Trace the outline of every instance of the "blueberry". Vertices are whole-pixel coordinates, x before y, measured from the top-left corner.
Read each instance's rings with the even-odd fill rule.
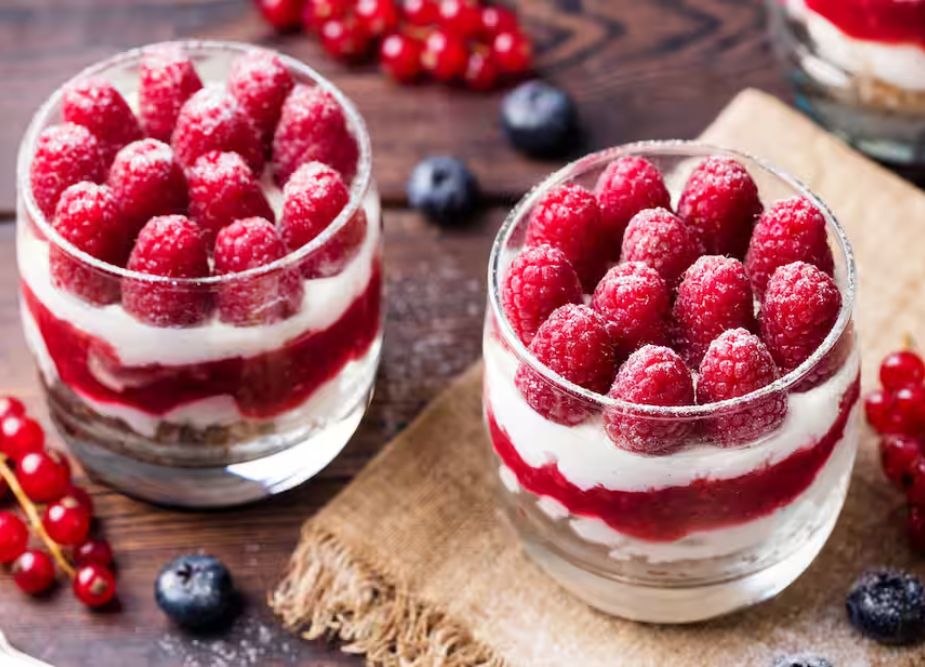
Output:
[[[407,196],[412,207],[419,209],[429,218],[440,223],[460,221],[471,213],[475,207],[479,196],[477,180],[461,160],[451,157],[439,156],[424,159],[415,166],[407,184]]]
[[[850,622],[863,634],[881,643],[898,645],[915,643],[925,638],[925,587],[919,579],[908,573],[886,569],[880,569],[865,573],[855,584],[847,597],[846,606]]]
[[[215,557],[204,555],[184,555],[173,560],[162,569],[155,582],[155,599],[162,611],[176,623],[189,629],[198,630],[216,628],[231,619],[236,605],[236,596],[231,577],[226,567]]]
[[[501,108],[501,117],[503,130],[515,148],[529,155],[537,157],[557,157],[568,153],[574,146],[578,137],[577,111],[569,95],[562,90],[540,80],[533,80],[521,84],[504,97]]]
[[[833,667],[833,664],[826,658],[814,654],[800,653],[802,654],[789,655],[780,657],[773,663],[773,667]]]

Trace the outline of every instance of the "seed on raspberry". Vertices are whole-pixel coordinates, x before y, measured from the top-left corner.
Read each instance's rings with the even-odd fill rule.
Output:
[[[251,217],[261,217],[273,221],[276,217],[260,185],[242,158],[238,153],[213,151],[198,158],[187,172],[189,195],[189,216],[205,234],[207,244],[211,243],[219,231],[236,220]]]
[[[139,113],[142,126],[149,136],[160,141],[169,142],[182,106],[196,92],[202,88],[202,83],[191,60],[179,45],[164,45],[146,49],[140,66],[139,81]]]
[[[358,146],[348,127],[344,113],[332,94],[318,87],[297,84],[285,101],[273,141],[273,175],[278,185],[283,186],[295,170],[307,162],[319,161],[339,171],[345,182],[349,183],[356,172],[359,153]]]
[[[740,261],[730,257],[710,255],[701,257],[685,272],[677,294],[673,310],[676,340],[679,352],[692,367],[698,365],[711,342],[725,330],[740,327],[750,331],[756,330],[753,297],[749,280],[744,267]]]
[[[399,15],[395,0],[357,0],[354,10],[357,21],[364,33],[375,38],[379,38],[395,29],[398,25]]]
[[[624,359],[637,349],[648,344],[662,345],[668,342],[668,325],[670,309],[670,293],[668,287],[657,271],[641,262],[629,262],[612,267],[597,285],[592,298],[591,306],[604,317],[619,359]]]
[[[421,59],[423,69],[436,79],[443,82],[450,82],[463,77],[466,69],[468,58],[468,51],[465,41],[457,35],[444,29],[438,28],[429,34],[425,39]]]
[[[140,231],[127,265],[130,270],[155,276],[182,279],[200,278],[210,275],[206,245],[198,226],[183,215],[153,217]],[[124,279],[122,307],[139,321],[158,327],[180,327],[196,325],[207,318],[210,303],[209,295],[204,289],[196,286],[178,285],[165,281],[148,281],[141,279]]]
[[[281,32],[292,30],[299,26],[300,17],[304,0],[254,0],[255,4],[261,12],[264,18],[272,27]]]
[[[910,350],[902,350],[887,355],[881,363],[879,373],[881,383],[886,390],[896,390],[902,387],[920,385],[925,377],[925,364],[917,353]]]
[[[61,195],[52,223],[56,231],[76,248],[107,263],[120,266],[124,265],[128,251],[127,244],[130,233],[120,213],[116,199],[110,187],[82,181],[70,187]],[[53,284],[92,304],[103,305],[119,301],[119,279],[90,266],[61,247],[53,246],[49,255],[51,276]]]
[[[238,57],[233,62],[227,83],[229,91],[234,97],[259,131],[265,147],[269,150],[276,125],[279,119],[282,106],[287,96],[295,84],[292,74],[279,57],[273,53],[262,49],[253,49]]]
[[[96,137],[85,127],[71,123],[49,126],[38,135],[36,151],[30,168],[30,184],[33,196],[40,210],[49,218],[53,215],[62,192],[73,184],[84,181],[99,183],[105,178],[106,169]]]
[[[186,168],[192,166],[199,157],[212,151],[235,152],[242,157],[257,178],[261,174],[264,164],[264,149],[257,129],[232,95],[219,87],[206,87],[193,94],[181,108],[171,140],[178,161]]]
[[[688,179],[679,201],[678,212],[681,217],[699,236],[707,253],[742,258],[745,254],[756,218],[762,210],[757,187],[745,167],[735,160],[715,156],[706,159],[697,166]]]
[[[762,299],[770,277],[779,267],[798,261],[813,264],[827,274],[832,275],[834,261],[827,241],[825,217],[820,210],[804,197],[796,196],[774,203],[759,219],[752,234],[746,259],[746,265],[756,295]]]
[[[36,502],[45,503],[54,501],[62,497],[67,491],[70,484],[71,474],[66,460],[57,452],[50,450],[46,451],[28,453],[17,463],[16,476],[23,490],[30,499]]]
[[[306,33],[320,33],[322,27],[328,20],[347,16],[353,8],[353,0],[306,0],[302,15],[302,26]]]
[[[570,382],[597,393],[605,392],[612,377],[615,362],[614,353],[603,318],[590,308],[584,305],[566,304],[555,310],[539,329],[530,344],[530,350],[539,362]],[[522,364],[515,375],[515,384],[526,401],[534,410],[547,419],[565,425],[575,425],[585,420],[595,410],[592,406],[563,388],[556,386],[526,364]]]
[[[231,278],[220,286],[217,295],[217,306],[220,319],[236,326],[247,326],[272,323],[287,318],[298,310],[302,297],[302,282],[298,271],[288,266],[256,276],[236,279]],[[267,265],[286,255],[285,247],[274,225],[262,217],[237,220],[220,231],[216,239],[214,254],[215,272],[220,275],[236,273]]]
[[[87,78],[68,87],[64,92],[62,99],[62,114],[65,120],[85,127],[92,132],[99,142],[100,150],[105,165],[109,165],[117,152],[128,143],[142,138],[143,134],[138,121],[125,100],[112,84],[100,78]]]
[[[710,344],[699,367],[699,378],[697,386],[697,400],[699,404],[708,404],[744,396],[776,381],[779,377],[779,371],[764,343],[755,335],[742,327],[725,331]],[[787,410],[786,397],[781,393],[775,393],[769,396],[749,402],[710,418],[707,423],[707,428],[716,443],[726,446],[732,446],[754,441],[778,428],[783,421]]]
[[[301,166],[291,177],[284,188],[284,201],[280,224],[280,233],[287,248],[292,251],[296,250],[311,242],[329,226],[348,203],[349,193],[338,172],[326,165],[316,162],[311,162]],[[364,212],[360,209],[326,244],[315,250],[303,260],[301,268],[304,278],[314,278],[335,275],[354,257],[366,235],[367,221]]]
[[[108,183],[119,206],[125,227],[129,232],[129,239],[133,239],[144,224],[152,217],[185,212],[188,204],[187,185],[182,169],[175,159],[172,148],[167,144],[155,139],[145,139],[126,145],[116,156],[109,173]]]
[[[634,352],[621,367],[617,374],[609,393],[610,397],[634,404],[658,406],[682,406],[694,404],[694,386],[691,372],[677,353],[666,347],[647,345]],[[640,454],[659,455],[667,454],[681,447],[690,433],[691,425],[689,421],[648,417],[629,408],[608,408],[604,414],[605,431],[617,447]]]
[[[637,214],[630,220],[623,237],[621,256],[622,262],[641,261],[655,269],[672,289],[676,288],[684,273],[696,260],[701,254],[701,245],[695,234],[680,218],[664,208],[646,209]]]
[[[514,331],[525,345],[529,345],[539,328],[556,309],[568,303],[579,304],[583,302],[582,288],[577,275],[563,252],[549,245],[541,245],[523,250],[512,262],[505,276],[501,295],[504,312]]]
[[[0,451],[15,462],[19,462],[27,453],[43,451],[45,442],[45,434],[40,424],[27,416],[10,414],[0,420]]]
[[[563,184],[552,189],[539,201],[531,212],[526,233],[526,246],[549,244],[562,250],[577,272],[586,292],[592,292],[606,269],[606,250],[602,245],[601,217],[594,195],[582,186],[575,184]]]
[[[347,16],[343,18],[333,18],[325,22],[321,27],[320,34],[322,45],[329,54],[336,59],[348,62],[358,61],[367,54],[370,44],[370,37],[357,20],[355,16]]]
[[[491,43],[491,51],[493,58],[502,72],[510,76],[521,76],[532,70],[533,60],[532,46],[529,39],[521,32],[517,30],[503,31],[497,33]]]
[[[28,549],[19,556],[14,562],[11,569],[14,581],[21,590],[30,595],[38,595],[48,590],[55,583],[55,569],[52,559],[46,552],[36,549]]]
[[[24,552],[27,546],[29,538],[29,532],[23,521],[14,513],[7,511],[0,511],[0,564],[10,564]]]
[[[601,213],[602,223],[606,238],[606,242],[613,250],[614,256],[618,253],[627,224],[636,214],[644,210],[654,208],[670,208],[670,196],[659,171],[650,161],[637,156],[624,156],[610,163],[599,176],[595,188],[595,193]]]
[[[413,81],[420,75],[421,69],[420,59],[421,55],[421,44],[414,38],[400,33],[396,33],[385,37],[380,46],[380,65],[384,72],[397,81],[404,83]]]
[[[789,373],[812,355],[829,333],[837,320],[842,301],[840,291],[832,278],[813,265],[803,262],[795,262],[778,268],[773,274],[768,284],[760,319],[762,336],[783,375]]]

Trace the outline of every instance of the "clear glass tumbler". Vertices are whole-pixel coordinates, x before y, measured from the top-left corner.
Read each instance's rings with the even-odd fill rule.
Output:
[[[817,555],[833,528],[845,498],[858,440],[859,356],[852,323],[856,278],[852,251],[840,225],[822,203],[797,180],[756,159],[738,153],[690,142],[648,142],[609,149],[577,160],[547,178],[518,203],[498,233],[489,261],[488,304],[483,346],[485,369],[483,403],[501,501],[528,554],[559,584],[602,611],[636,620],[669,623],[690,622],[714,617],[774,596],[798,577]],[[765,204],[799,193],[823,211],[835,263],[834,276],[843,298],[837,321],[821,346],[800,366],[769,385],[742,397],[703,405],[664,407],[628,403],[575,386],[540,362],[520,340],[504,313],[501,294],[509,264],[522,248],[531,211],[551,188],[570,181],[591,188],[608,162],[626,155],[644,156],[662,171],[674,205],[691,169],[705,157],[718,155],[737,159],[751,175]],[[770,432],[755,433],[748,441],[731,446],[709,428],[715,419],[747,420],[752,410],[771,399],[786,402],[786,418]],[[638,453],[616,446],[605,430],[605,418],[634,419],[637,428],[679,439],[679,445],[663,455]],[[567,425],[544,417],[527,403],[514,378],[524,368],[553,400],[585,415],[577,424]]]
[[[110,80],[134,110],[138,108],[139,65],[147,49],[164,47],[155,45],[125,52],[86,69],[53,93],[36,113],[22,141],[18,158],[18,215],[17,248],[21,285],[21,312],[26,339],[36,362],[52,418],[70,447],[90,475],[130,495],[165,504],[200,507],[233,505],[282,492],[315,475],[341,451],[359,424],[370,399],[381,348],[382,243],[380,201],[372,176],[369,135],[355,107],[340,91],[305,64],[278,53],[298,84],[323,87],[341,108],[360,155],[345,208],[314,240],[273,262],[243,272],[196,278],[169,278],[140,273],[106,263],[78,249],[58,233],[37,204],[30,185],[30,167],[40,132],[62,121],[62,92],[72,83],[91,76]],[[282,317],[263,324],[237,323],[218,316],[222,299],[252,291],[273,300],[279,286],[295,279],[302,295]],[[207,314],[187,326],[157,326],[129,314],[119,297],[130,291],[193,305]],[[188,41],[175,43],[190,57],[205,85],[224,83],[234,59],[255,47],[227,42]],[[53,274],[62,268],[93,287],[94,299],[63,288]],[[284,197],[268,176],[259,181],[278,218]],[[347,238],[353,240],[344,262],[330,263],[331,252],[341,250]]]

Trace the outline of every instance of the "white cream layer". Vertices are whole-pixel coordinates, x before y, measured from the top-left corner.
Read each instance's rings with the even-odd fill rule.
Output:
[[[826,18],[806,6],[805,0],[786,0],[787,9],[792,18],[803,23],[822,57],[849,72],[859,76],[877,79],[900,88],[912,91],[925,91],[925,49],[915,44],[899,44],[860,39],[847,34]]]
[[[685,486],[697,479],[726,479],[740,476],[762,467],[775,464],[802,448],[810,446],[829,430],[839,413],[841,397],[857,376],[860,362],[855,354],[829,381],[806,392],[789,394],[787,417],[779,429],[751,445],[733,448],[697,446],[665,456],[647,456],[620,449],[609,439],[604,429],[602,416],[597,415],[576,426],[569,427],[546,420],[526,403],[513,382],[519,361],[489,334],[484,347],[487,398],[496,421],[507,434],[521,458],[533,468],[554,462],[563,476],[582,491],[598,486],[613,490],[641,491],[674,486]]]
[[[48,244],[22,229],[17,246],[17,256],[20,274],[38,300],[57,317],[67,321],[80,330],[108,342],[125,366],[196,364],[238,356],[252,356],[276,349],[305,332],[324,330],[338,320],[369,284],[381,234],[378,196],[371,190],[363,203],[368,218],[367,233],[358,253],[342,271],[334,276],[304,281],[304,297],[298,312],[283,321],[262,326],[238,327],[222,322],[216,316],[201,326],[186,328],[155,327],[138,321],[125,311],[119,303],[101,307],[91,305],[68,293],[53,286],[50,275]]]

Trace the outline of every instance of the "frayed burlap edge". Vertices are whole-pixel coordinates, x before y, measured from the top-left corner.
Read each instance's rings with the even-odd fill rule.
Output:
[[[507,667],[505,662],[472,636],[464,627],[440,611],[418,601],[402,586],[388,579],[353,555],[339,539],[329,532],[308,524],[303,527],[300,543],[291,558],[283,580],[269,597],[270,606],[289,629],[300,632],[305,639],[334,638],[342,642],[341,649],[345,652],[364,655],[368,664],[377,667]]]

